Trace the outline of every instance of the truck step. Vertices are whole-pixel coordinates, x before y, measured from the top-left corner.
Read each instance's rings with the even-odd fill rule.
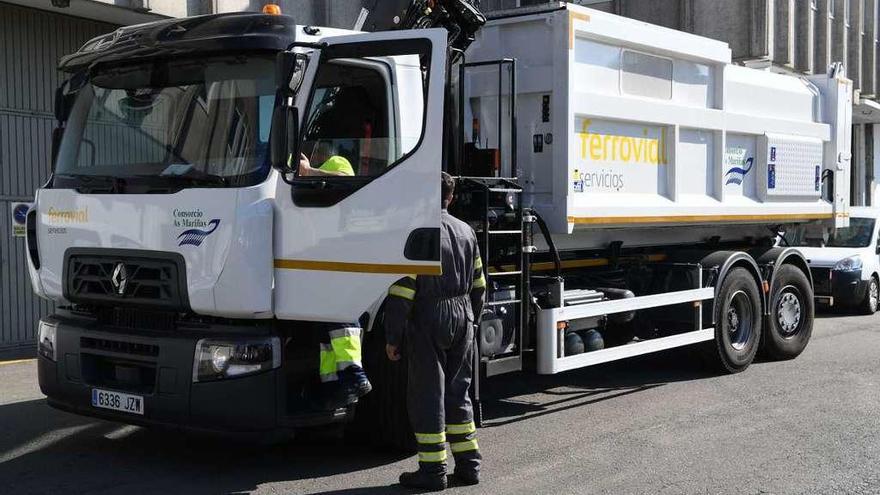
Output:
[[[489,306],[495,306],[511,304],[515,304],[521,302],[520,300],[516,299],[510,299],[508,300],[495,301],[487,302],[486,305]]]
[[[566,306],[600,302],[604,300],[604,294],[598,291],[589,289],[576,289],[565,291],[563,297]]]

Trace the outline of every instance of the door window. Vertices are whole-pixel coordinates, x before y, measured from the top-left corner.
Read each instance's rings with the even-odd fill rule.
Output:
[[[880,254],[880,232],[875,232],[874,236],[876,237],[875,246],[875,251],[879,256]]]
[[[329,62],[322,69],[311,102],[302,149],[304,158],[320,170],[339,171],[340,175],[365,176],[376,175],[386,168],[391,158],[389,145],[394,139],[395,133],[391,123],[393,112],[386,82],[386,66],[382,64],[362,64],[357,61],[340,61]]]
[[[335,187],[336,193],[328,192],[332,197],[342,188],[351,191],[386,172],[415,150],[423,135],[430,44],[425,40],[407,40],[388,44],[360,43],[356,46],[338,45],[325,48],[316,74],[303,121],[301,154],[296,174],[301,179],[320,177],[325,184],[328,178],[347,185]]]

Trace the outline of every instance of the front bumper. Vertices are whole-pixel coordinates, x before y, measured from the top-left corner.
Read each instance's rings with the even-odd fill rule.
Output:
[[[827,268],[811,268],[814,285],[814,293],[817,301],[831,305],[854,305],[859,303],[864,299],[869,281],[861,280],[861,271],[838,271]]]
[[[43,319],[56,324],[56,363],[40,355],[38,362],[39,385],[51,406],[68,412],[136,425],[162,426],[221,433],[270,433],[302,426],[324,424],[345,420],[349,411],[291,411],[287,399],[286,372],[285,367],[253,375],[209,382],[192,383],[195,344],[201,338],[228,338],[232,336],[248,337],[240,328],[212,325],[199,331],[151,332],[118,331],[101,327],[92,320],[71,315],[57,314]],[[139,415],[96,408],[91,405],[91,390],[96,388],[143,396],[145,414]]]

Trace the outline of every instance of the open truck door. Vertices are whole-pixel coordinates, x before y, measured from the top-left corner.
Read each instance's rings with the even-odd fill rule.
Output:
[[[447,33],[441,29],[375,33],[328,38],[310,56],[304,82],[296,96],[297,142],[290,149],[290,168],[285,180],[278,183],[275,226],[275,312],[278,318],[295,320],[353,322],[379,303],[392,283],[405,275],[437,275],[441,273],[439,247],[441,202],[440,185]]]

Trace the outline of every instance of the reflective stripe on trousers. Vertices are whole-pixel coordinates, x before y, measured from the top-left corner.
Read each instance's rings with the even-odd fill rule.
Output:
[[[416,432],[415,434],[418,445],[418,455],[420,463],[435,464],[444,463],[447,459],[447,453],[445,448],[446,438],[445,432],[433,433],[424,433]]]
[[[319,375],[322,382],[330,382],[338,380],[337,372],[345,369],[353,365],[362,366],[361,329],[357,327],[346,327],[328,331],[330,343],[320,343]]]

